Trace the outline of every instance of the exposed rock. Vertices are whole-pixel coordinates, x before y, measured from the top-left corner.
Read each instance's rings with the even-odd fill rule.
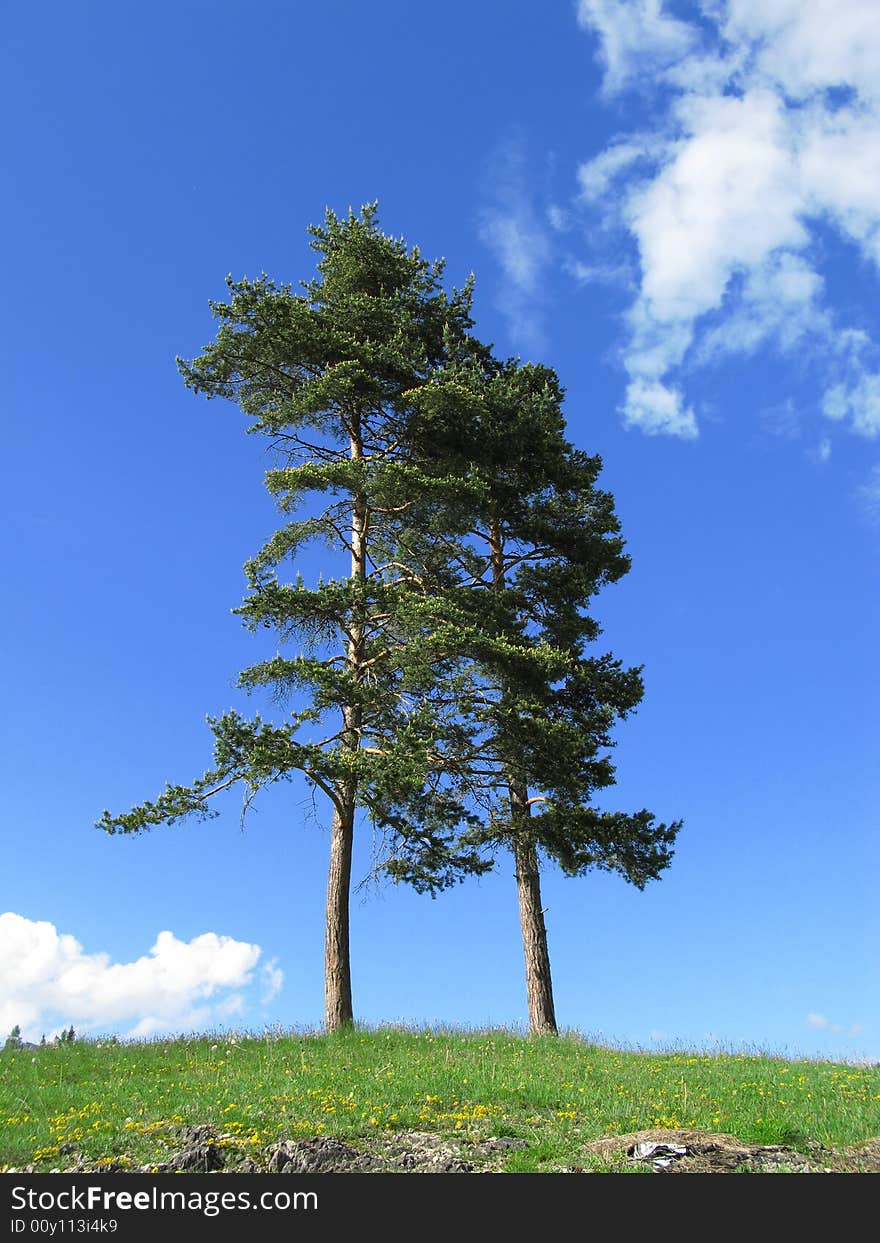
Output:
[[[402,1172],[423,1173],[471,1173],[474,1169],[473,1163],[461,1158],[458,1151],[442,1137],[433,1133],[408,1131],[400,1133],[388,1142],[387,1157],[390,1163],[385,1167]]]
[[[299,1141],[286,1140],[272,1146],[266,1151],[268,1168],[273,1172],[292,1174],[391,1172],[412,1173],[467,1173],[473,1171],[473,1164],[462,1159],[456,1148],[435,1134],[418,1132],[393,1132],[371,1136],[366,1140],[359,1140],[357,1148],[333,1137],[320,1137]]]
[[[212,1126],[203,1124],[189,1128],[183,1135],[183,1147],[166,1161],[153,1167],[157,1173],[189,1172],[196,1173],[207,1173],[222,1169],[224,1164],[223,1154],[216,1141],[220,1138]]]
[[[528,1140],[517,1137],[487,1137],[478,1139],[410,1130],[376,1130],[346,1142],[330,1135],[298,1140],[286,1139],[262,1149],[237,1147],[236,1137],[216,1130],[210,1125],[193,1126],[181,1134],[179,1150],[163,1162],[133,1166],[121,1154],[94,1160],[65,1145],[63,1172],[146,1173],[192,1172],[309,1174],[391,1172],[402,1173],[489,1173],[504,1170],[508,1152],[529,1148]],[[669,1173],[778,1173],[880,1172],[880,1138],[846,1148],[831,1149],[812,1142],[805,1153],[780,1145],[749,1145],[730,1135],[693,1130],[647,1130],[602,1138],[583,1145],[583,1155],[601,1159],[610,1171],[636,1162],[648,1170]],[[31,1164],[16,1172],[45,1172],[45,1167]],[[596,1167],[570,1166],[566,1172],[585,1173]]]
[[[358,1151],[347,1144],[333,1137],[316,1137],[306,1140],[293,1142],[286,1140],[270,1147],[267,1151],[269,1169],[273,1172],[289,1174],[311,1174],[365,1172],[375,1168],[376,1164],[369,1156]]]
[[[521,1150],[528,1147],[528,1141],[522,1138],[507,1136],[488,1137],[472,1145],[469,1151],[476,1156],[494,1156],[503,1152]]]
[[[818,1164],[814,1159],[790,1148],[779,1145],[748,1145],[729,1135],[689,1130],[648,1130],[600,1139],[584,1146],[585,1151],[609,1159],[628,1157],[632,1161],[648,1163],[656,1172],[673,1173],[702,1173],[771,1172],[823,1173],[831,1172],[827,1163]]]

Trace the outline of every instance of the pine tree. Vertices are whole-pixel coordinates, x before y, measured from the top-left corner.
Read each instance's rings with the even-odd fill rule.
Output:
[[[613,725],[635,709],[644,694],[640,668],[625,668],[610,654],[591,654],[601,629],[588,610],[593,595],[630,569],[611,495],[597,487],[602,461],[573,448],[565,438],[562,389],[554,372],[546,367],[493,360],[491,352],[472,343],[418,394],[423,452],[445,474],[451,469],[469,481],[470,492],[456,496],[457,511],[438,517],[432,543],[421,545],[425,576],[446,599],[449,617],[456,611],[467,689],[459,698],[470,741],[468,779],[472,802],[483,813],[483,833],[468,832],[468,842],[491,853],[511,851],[515,864],[531,1030],[556,1032],[549,953],[540,888],[540,856],[555,860],[569,876],[600,868],[617,872],[640,888],[667,868],[681,822],[657,823],[651,812],[601,812],[591,805],[595,793],[613,784],[615,771],[609,757]],[[406,861],[390,865],[399,876],[406,876]]]
[[[251,421],[248,431],[266,436],[280,463],[265,476],[285,523],[245,567],[250,591],[237,611],[251,630],[271,629],[278,636],[275,654],[243,671],[238,684],[249,692],[267,691],[293,708],[280,726],[233,710],[209,721],[215,739],[213,767],[189,786],[168,786],[160,796],[118,816],[105,813],[97,824],[108,833],[135,832],[192,815],[211,816],[213,796],[239,782],[249,801],[261,787],[300,773],[327,798],[332,813],[325,942],[326,1023],[331,1030],[353,1022],[349,951],[349,900],[355,821],[360,809],[390,838],[395,859],[407,861],[407,878],[419,888],[433,892],[464,874],[488,867],[462,831],[475,822],[448,775],[451,759],[462,751],[461,724],[454,709],[455,649],[442,606],[403,555],[421,517],[451,506],[463,482],[447,472],[422,470],[411,433],[416,394],[465,338],[470,325],[471,287],[447,295],[442,286],[443,262],[429,263],[399,240],[381,234],[375,204],[341,219],[328,210],[324,224],[310,228],[311,244],[320,256],[317,276],[297,292],[266,277],[228,282],[229,300],[211,304],[219,326],[215,340],[193,361],[178,360],[183,379],[194,391],[235,402]],[[313,540],[329,548],[328,575],[309,588],[300,574],[286,583],[278,575]]]

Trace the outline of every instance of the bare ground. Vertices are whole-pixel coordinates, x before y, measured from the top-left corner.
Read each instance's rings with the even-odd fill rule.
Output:
[[[284,1140],[257,1151],[242,1151],[235,1138],[205,1124],[184,1130],[164,1161],[137,1167],[124,1160],[91,1162],[76,1151],[67,1152],[60,1170],[152,1173],[185,1172],[309,1174],[324,1173],[491,1173],[504,1171],[512,1151],[528,1148],[527,1140],[494,1136],[478,1140],[417,1131],[383,1132],[346,1141],[331,1136]],[[655,1173],[880,1173],[880,1137],[850,1147],[830,1148],[813,1143],[803,1151],[780,1145],[749,1145],[730,1135],[693,1130],[645,1130],[601,1138],[580,1146],[575,1155],[577,1163],[556,1169],[570,1173],[641,1171]]]

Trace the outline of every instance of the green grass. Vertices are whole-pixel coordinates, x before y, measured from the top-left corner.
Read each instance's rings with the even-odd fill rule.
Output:
[[[137,1165],[165,1159],[184,1126],[207,1122],[233,1137],[242,1150],[261,1148],[282,1137],[299,1138],[322,1134],[356,1138],[385,1130],[415,1129],[472,1138],[502,1134],[526,1139],[527,1147],[508,1154],[508,1170],[533,1171],[584,1163],[578,1146],[602,1136],[649,1128],[690,1128],[731,1133],[746,1143],[856,1145],[880,1133],[880,1068],[760,1055],[676,1052],[649,1054],[596,1046],[577,1036],[533,1038],[504,1031],[473,1032],[383,1028],[326,1035],[219,1036],[134,1043],[83,1042],[0,1054],[0,1169],[34,1163],[41,1169],[62,1168],[72,1148],[96,1162],[126,1156]]]

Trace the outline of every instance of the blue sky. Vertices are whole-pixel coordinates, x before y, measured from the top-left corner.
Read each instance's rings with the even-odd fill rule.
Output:
[[[555,366],[565,387],[570,439],[604,458],[603,484],[614,493],[634,568],[596,602],[607,648],[645,669],[645,701],[617,733],[618,783],[603,805],[685,819],[672,867],[642,893],[601,872],[573,881],[548,871],[544,884],[559,1023],[631,1045],[716,1044],[880,1060],[878,775],[877,556],[880,545],[880,206],[880,40],[873,0],[735,0],[447,4],[158,3],[27,4],[7,14],[0,79],[5,114],[0,396],[4,413],[2,683],[0,1029],[153,1032],[320,1023],[327,812],[297,782],[263,795],[242,833],[235,794],[217,819],[122,840],[97,832],[92,822],[204,771],[210,747],[204,715],[247,704],[233,688],[236,672],[265,653],[231,613],[245,591],[241,566],[273,529],[275,515],[261,479],[268,462],[235,408],[193,397],[176,374],[174,355],[193,356],[214,333],[207,304],[231,272],[295,282],[313,273],[305,228],[325,212],[379,199],[383,228],[446,260],[451,284],[475,271],[477,331],[499,351]],[[431,900],[398,887],[359,889],[353,903],[354,1010],[361,1020],[522,1025],[526,1011],[512,864],[489,876]],[[367,828],[357,845],[356,877],[370,871]]]

